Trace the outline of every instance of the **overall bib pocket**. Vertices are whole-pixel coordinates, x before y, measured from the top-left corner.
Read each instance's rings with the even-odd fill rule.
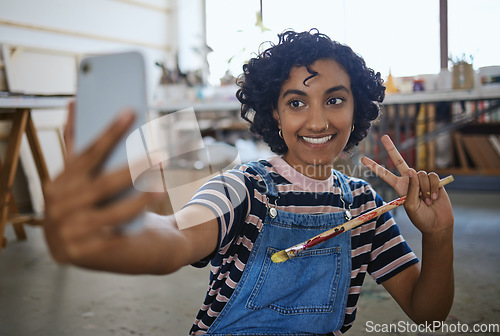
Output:
[[[284,315],[299,314],[331,313],[334,309],[335,297],[338,291],[340,275],[343,270],[340,255],[343,251],[339,245],[332,247],[307,250],[302,252],[296,257],[282,263],[274,263],[271,259],[272,254],[280,250],[271,247],[267,248],[265,259],[256,282],[246,304],[246,308],[253,310],[270,309]]]

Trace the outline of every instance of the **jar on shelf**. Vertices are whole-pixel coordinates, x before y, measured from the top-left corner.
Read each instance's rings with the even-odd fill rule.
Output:
[[[454,64],[452,70],[452,85],[453,89],[472,89],[474,86],[474,72],[472,64],[462,61]]]

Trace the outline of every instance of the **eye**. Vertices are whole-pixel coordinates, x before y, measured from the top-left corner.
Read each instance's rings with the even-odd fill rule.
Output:
[[[327,104],[334,105],[338,105],[342,103],[343,101],[344,103],[344,98],[337,97],[335,98],[330,98],[327,103]]]
[[[288,102],[288,105],[292,107],[292,108],[296,108],[303,107],[305,105],[302,101],[298,100],[292,100]]]

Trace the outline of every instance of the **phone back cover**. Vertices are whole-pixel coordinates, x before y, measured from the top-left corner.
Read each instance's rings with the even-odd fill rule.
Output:
[[[113,120],[118,116],[119,112],[127,108],[134,109],[137,115],[135,125],[130,128],[126,136],[145,123],[147,111],[147,104],[144,62],[142,55],[136,52],[123,53],[86,57],[80,64],[76,104],[76,127],[75,142],[76,150],[80,151],[87,146],[100,135]],[[127,157],[125,139],[122,139],[108,160],[106,166],[114,167],[127,163]]]

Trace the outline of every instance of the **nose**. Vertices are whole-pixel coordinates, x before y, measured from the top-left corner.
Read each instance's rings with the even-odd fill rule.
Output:
[[[322,108],[318,107],[310,109],[309,114],[307,119],[306,128],[311,131],[314,132],[321,132],[327,130],[329,127],[329,122],[326,113]]]

